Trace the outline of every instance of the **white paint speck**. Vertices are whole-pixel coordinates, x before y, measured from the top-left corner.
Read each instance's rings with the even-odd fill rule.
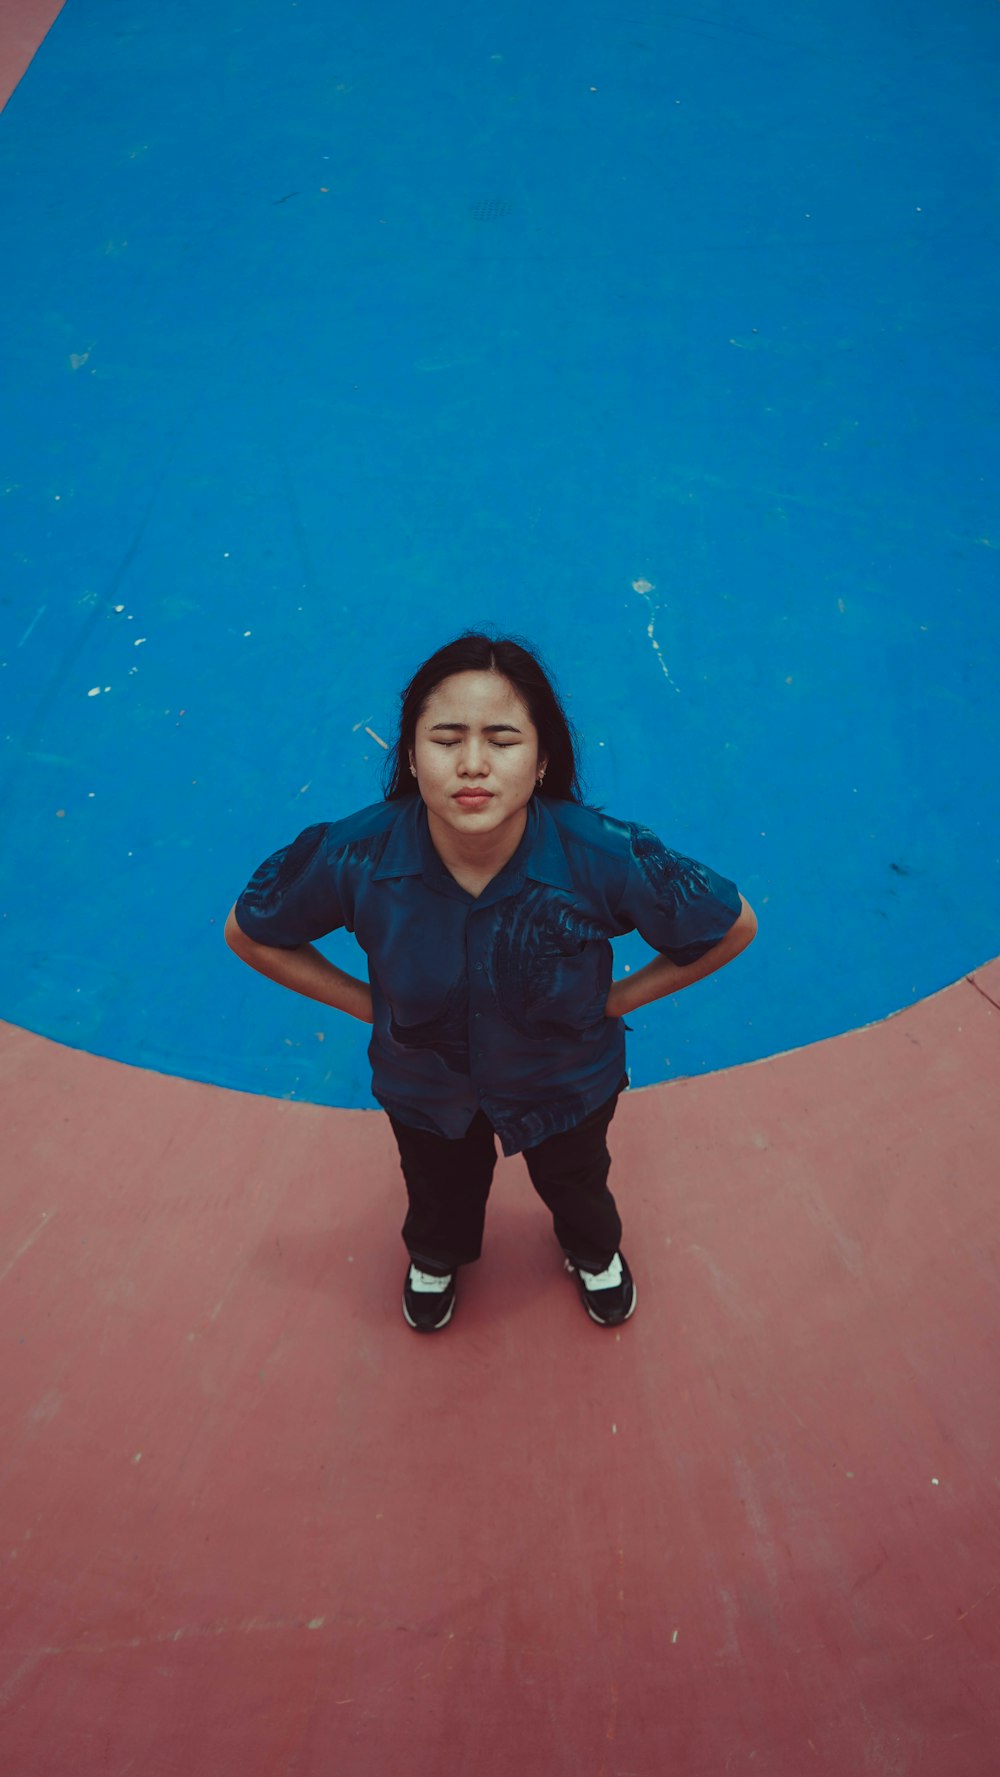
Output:
[[[140,1451],[135,1454],[133,1459],[133,1463],[137,1464],[141,1461],[142,1457],[142,1452]]]
[[[89,698],[95,697],[101,695],[101,689],[99,686],[90,689],[87,694]]]
[[[673,1645],[677,1643],[679,1634],[679,1630],[675,1629],[672,1634],[671,1640]]]
[[[122,613],[124,610],[124,605],[120,604],[114,607],[116,613]]]
[[[246,630],[248,631],[243,632],[244,638],[249,638],[252,634],[251,630]]]
[[[935,1477],[931,1477],[931,1485],[937,1486],[940,1484],[939,1479]]]
[[[318,1617],[309,1621],[308,1625],[307,1625],[310,1630],[317,1630],[324,1626],[325,1617]]]
[[[142,645],[146,642],[147,638],[145,637],[140,637],[135,639],[133,646],[138,647]]]

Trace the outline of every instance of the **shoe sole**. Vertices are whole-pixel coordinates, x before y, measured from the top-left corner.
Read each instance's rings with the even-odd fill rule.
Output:
[[[444,1317],[434,1325],[421,1325],[414,1321],[408,1312],[404,1295],[403,1302],[403,1310],[404,1318],[409,1326],[419,1333],[431,1333],[439,1331],[448,1324],[454,1311],[456,1298],[453,1298]]]
[[[607,1321],[594,1313],[588,1303],[584,1302],[589,1317],[594,1323],[606,1328],[611,1328],[623,1325],[631,1317],[635,1310],[637,1301],[637,1289],[633,1282],[632,1298],[629,1308],[621,1320]]]

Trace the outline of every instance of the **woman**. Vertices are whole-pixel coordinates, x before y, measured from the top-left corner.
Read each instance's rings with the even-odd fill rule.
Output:
[[[373,1092],[390,1117],[410,1203],[402,1232],[411,1261],[402,1293],[404,1318],[417,1332],[437,1331],[452,1318],[457,1270],[479,1258],[498,1135],[506,1155],[523,1151],[533,1185],[553,1214],[555,1232],[591,1321],[615,1327],[630,1317],[637,1301],[633,1277],[620,1250],[621,1222],[608,1183],[607,1131],[626,1080],[623,1015],[718,970],[751,942],[757,921],[733,884],[703,865],[667,850],[649,829],[613,819],[581,804],[573,735],[539,659],[518,642],[467,632],[424,662],[403,694],[398,744],[389,760],[385,801],[337,821],[312,826],[262,864],[228,915],[226,941],[245,962],[285,986],[372,1025]],[[369,982],[354,978],[324,958],[311,942],[341,925],[352,931],[368,957]],[[613,982],[610,938],[637,929],[658,954],[645,968]]]

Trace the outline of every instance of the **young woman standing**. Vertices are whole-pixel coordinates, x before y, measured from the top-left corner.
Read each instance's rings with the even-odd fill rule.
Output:
[[[633,1313],[637,1290],[620,1248],[621,1222],[608,1182],[607,1131],[626,1080],[624,1016],[719,969],[752,942],[756,918],[731,881],[667,848],[646,828],[611,818],[581,804],[573,733],[539,659],[520,643],[470,632],[441,648],[420,667],[403,694],[399,738],[390,760],[385,800],[343,819],[310,827],[260,866],[228,915],[226,940],[243,961],[283,985],[372,1025],[373,1092],[391,1120],[410,1203],[402,1233],[411,1261],[404,1284],[403,1315],[416,1331],[437,1331],[452,1317],[457,1270],[479,1258],[498,1135],[505,1155],[523,1152],[533,1185],[553,1215],[555,1233],[591,1321],[617,1327]],[[351,976],[324,958],[312,942],[344,925],[368,956],[368,983]],[[636,929],[658,955],[638,972],[613,982],[610,938]]]

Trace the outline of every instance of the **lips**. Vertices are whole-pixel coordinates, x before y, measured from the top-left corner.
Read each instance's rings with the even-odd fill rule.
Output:
[[[484,791],[470,791],[457,793],[453,798],[460,806],[477,807],[485,806],[492,798],[492,793]]]

